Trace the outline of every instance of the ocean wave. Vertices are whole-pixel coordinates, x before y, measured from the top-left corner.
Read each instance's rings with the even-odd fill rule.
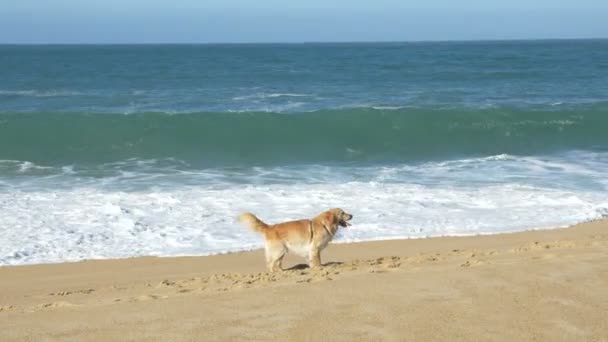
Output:
[[[78,91],[60,90],[0,90],[0,96],[13,96],[36,97],[58,97],[81,96],[86,95],[86,93]]]
[[[136,191],[153,187],[159,189],[174,189],[196,185],[219,189],[240,185],[259,184],[341,184],[349,182],[361,182],[391,184],[413,183],[430,185],[487,184],[520,183],[527,179],[531,184],[551,188],[597,191],[608,191],[608,178],[605,171],[608,167],[608,152],[571,151],[552,155],[522,156],[504,154],[482,157],[396,164],[356,165],[326,165],[314,164],[302,165],[201,168],[184,161],[173,158],[161,159],[130,159],[107,163],[52,166],[35,164],[28,161],[0,161],[0,179],[14,189],[30,189],[97,186],[106,189],[121,189],[125,191]]]
[[[404,109],[409,107],[407,106],[392,106],[384,105],[386,106],[378,105],[372,106],[374,105],[368,107],[377,110],[399,110]]]
[[[46,171],[55,169],[54,167],[48,166],[37,165],[37,164],[29,161],[11,160],[0,160],[0,175],[10,173],[10,171],[15,171],[13,172],[21,174],[32,173],[37,173],[40,171]]]
[[[232,99],[236,101],[239,101],[255,99],[262,99],[288,97],[311,97],[315,95],[306,94],[292,93],[255,93],[255,94],[240,96],[233,97]]]
[[[37,164],[54,165],[92,163],[104,163],[129,159],[156,159],[175,158],[200,167],[308,164],[315,163],[331,165],[346,163],[394,163],[506,154],[525,155],[573,150],[608,150],[608,137],[603,130],[608,124],[607,107],[593,107],[574,110],[552,111],[526,111],[501,109],[432,111],[419,109],[382,110],[362,108],[292,114],[268,112],[166,114],[156,113],[117,115],[86,113],[39,113],[35,115],[23,115],[19,113],[0,113],[0,159],[27,160]]]

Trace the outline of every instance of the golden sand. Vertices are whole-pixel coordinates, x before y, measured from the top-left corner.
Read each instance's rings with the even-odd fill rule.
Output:
[[[204,257],[158,258],[153,257],[28,266],[0,267],[0,341],[212,341],[264,340],[323,341],[383,340],[402,341],[608,341],[608,220],[577,225],[570,228],[485,236],[400,240],[332,245],[324,251],[323,260],[326,266],[320,269],[308,269],[298,257],[288,257],[284,264],[292,269],[280,273],[266,274],[262,251]]]

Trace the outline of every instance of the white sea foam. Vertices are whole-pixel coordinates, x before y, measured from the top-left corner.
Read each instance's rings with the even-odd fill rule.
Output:
[[[0,177],[0,232],[0,265],[70,261],[95,258],[112,258],[142,255],[174,256],[179,255],[202,255],[262,247],[261,238],[235,222],[234,217],[244,211],[254,212],[269,223],[312,216],[327,208],[339,206],[354,214],[353,227],[340,232],[337,242],[452,235],[487,234],[527,229],[557,227],[608,216],[608,153],[575,151],[567,154],[540,157],[503,155],[417,164],[355,167],[303,166],[214,170],[195,170],[175,160],[132,160],[104,165],[104,173],[73,167],[55,167],[50,175],[22,161],[2,161],[0,165],[14,171],[13,176]]]
[[[0,264],[19,264],[70,261],[95,258],[112,258],[142,255],[172,256],[177,255],[202,255],[261,247],[261,238],[234,222],[234,217],[243,211],[252,211],[268,222],[274,222],[312,216],[325,208],[339,206],[354,214],[353,227],[342,231],[337,239],[341,242],[398,238],[415,238],[432,236],[495,233],[530,228],[557,227],[601,217],[608,211],[608,201],[605,193],[559,190],[510,184],[475,187],[444,187],[407,184],[394,184],[349,182],[341,184],[235,186],[231,188],[213,190],[200,187],[185,189],[133,192],[111,191],[88,188],[48,191],[7,191],[0,193],[0,205],[3,217],[0,226],[3,236],[0,245]]]

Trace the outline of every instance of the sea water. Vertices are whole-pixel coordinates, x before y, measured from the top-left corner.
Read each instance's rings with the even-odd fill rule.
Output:
[[[488,234],[568,225],[608,216],[608,40],[335,44],[0,46],[0,265],[25,264],[150,255],[204,255],[262,247],[262,238],[235,222],[236,215],[249,210],[269,223],[314,216],[327,208],[340,207],[354,215],[353,226],[339,231],[336,242],[457,235]]]

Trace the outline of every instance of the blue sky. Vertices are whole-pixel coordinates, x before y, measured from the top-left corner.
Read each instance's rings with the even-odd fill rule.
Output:
[[[472,40],[487,39],[590,38],[608,38],[608,0],[427,0],[423,1],[391,0],[171,0],[0,0],[0,43],[174,43],[360,41]]]

